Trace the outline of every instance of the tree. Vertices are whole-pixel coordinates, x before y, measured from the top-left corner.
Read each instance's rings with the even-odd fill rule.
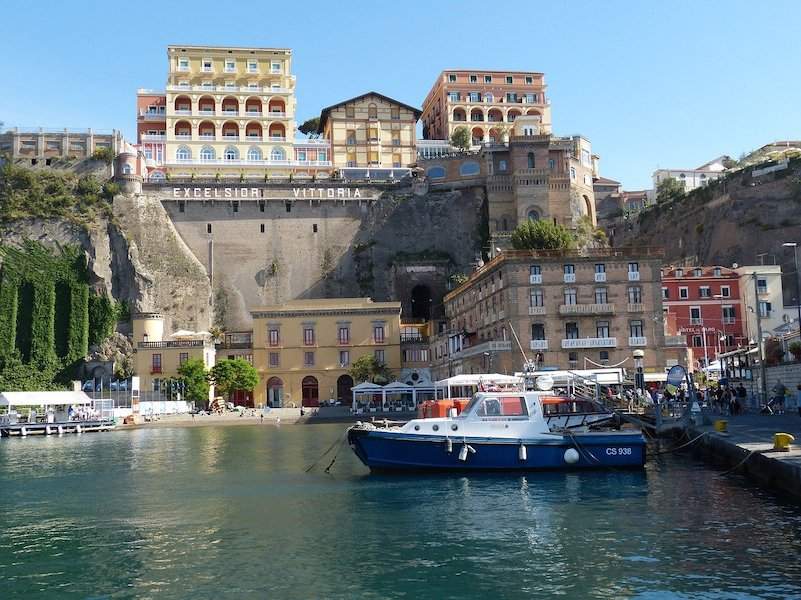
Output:
[[[186,361],[179,367],[178,372],[184,383],[185,400],[196,403],[198,405],[205,406],[209,398],[209,389],[208,374],[203,360],[199,358],[193,358]]]
[[[242,358],[220,360],[211,370],[208,377],[209,382],[215,385],[216,389],[227,398],[235,391],[239,390],[248,391],[252,391],[258,384],[259,379],[257,370],[249,363]]]
[[[657,203],[661,203],[670,202],[681,199],[684,195],[684,187],[676,178],[669,177],[658,183],[656,190],[656,199]]]
[[[788,349],[795,359],[797,361],[801,361],[801,343],[797,341],[789,344]]]
[[[461,126],[455,129],[452,134],[450,139],[451,145],[464,151],[468,150],[471,145],[471,135],[469,131],[466,127]]]
[[[545,220],[534,221],[528,220],[516,228],[512,233],[511,240],[513,247],[518,250],[563,249],[571,249],[576,241],[573,236],[564,226]]]
[[[355,361],[349,370],[349,374],[353,379],[355,383],[369,382],[376,383],[388,383],[392,377],[391,371],[386,364],[376,360],[374,356],[370,355],[364,355]]]
[[[299,131],[304,134],[311,138],[315,138],[319,136],[320,117],[315,117],[307,120],[301,124],[298,128]]]

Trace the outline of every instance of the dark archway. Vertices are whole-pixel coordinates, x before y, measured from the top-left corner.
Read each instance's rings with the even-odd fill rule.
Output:
[[[277,377],[271,377],[267,383],[267,406],[274,408],[279,408],[283,407],[283,381]]]
[[[341,402],[344,405],[350,405],[352,402],[352,389],[354,382],[351,376],[344,374],[337,379],[337,400]]]
[[[302,406],[311,407],[315,407],[319,406],[319,388],[317,379],[312,376],[307,376],[302,381]]]
[[[423,285],[416,285],[411,292],[411,315],[413,319],[421,319],[427,321],[431,318],[432,299],[430,287]]]

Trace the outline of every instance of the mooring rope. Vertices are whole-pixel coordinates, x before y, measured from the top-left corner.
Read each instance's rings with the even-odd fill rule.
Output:
[[[327,455],[331,452],[337,444],[341,444],[346,438],[347,434],[347,429],[342,437],[337,439],[329,446],[327,450],[320,455],[310,466],[306,468],[304,472],[308,473],[310,471]]]

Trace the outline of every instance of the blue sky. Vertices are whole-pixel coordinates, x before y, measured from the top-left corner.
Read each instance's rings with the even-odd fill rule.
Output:
[[[485,2],[443,0],[420,2],[345,1],[255,2],[193,0],[186,3],[141,3],[29,1],[3,0],[0,22],[0,67],[4,89],[0,90],[0,122],[21,126],[118,128],[134,140],[135,91],[138,87],[163,88],[167,67],[165,46],[172,43],[288,47],[293,48],[299,122],[318,113],[321,107],[372,89],[419,107],[438,72],[453,67],[544,71],[551,99],[554,130],[557,134],[581,133],[592,141],[594,151],[601,156],[601,175],[622,181],[627,190],[649,186],[651,173],[658,167],[691,168],[723,153],[735,156],[775,139],[801,139],[801,4],[792,0],[763,3],[739,1],[585,2],[529,1]]]

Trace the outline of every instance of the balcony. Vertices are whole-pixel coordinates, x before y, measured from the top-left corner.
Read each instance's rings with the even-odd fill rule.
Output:
[[[530,340],[530,350],[548,350],[548,340]]]
[[[614,348],[617,344],[617,340],[613,336],[608,338],[585,338],[563,339],[561,345],[563,349],[588,348]]]
[[[757,292],[758,296],[763,297],[768,296],[769,292],[767,288],[761,287],[757,287]]]
[[[665,346],[686,346],[686,337],[682,335],[665,335]]]
[[[146,341],[138,342],[137,347],[143,349],[181,348],[202,347],[206,346],[206,341],[201,339],[195,339],[191,340],[177,340],[150,342]]]
[[[587,315],[610,314],[615,314],[615,306],[612,304],[562,304],[559,308],[559,314],[564,316],[569,315]]]
[[[312,161],[290,160],[260,160],[212,159],[191,159],[172,159],[164,162],[169,165],[180,165],[184,166],[191,165],[208,165],[212,164],[216,165],[234,167],[252,167],[256,166],[275,167],[332,167],[332,161]]]
[[[141,142],[163,142],[167,139],[165,134],[143,134],[139,137]]]
[[[703,319],[701,318],[690,318],[690,324],[693,325],[703,325]]]
[[[266,139],[271,142],[284,142],[286,141],[286,137],[284,136],[270,136]]]
[[[186,116],[190,116],[192,113],[191,109],[177,109],[174,111],[174,115]]]
[[[631,281],[640,281],[640,272],[638,271],[629,271],[628,274],[628,280]]]
[[[576,277],[575,273],[565,273],[563,277],[564,282],[567,283],[575,283],[576,281]]]
[[[150,374],[161,374],[163,373],[162,368],[161,366],[154,366],[156,365],[152,366],[150,370]]]
[[[644,312],[645,308],[643,303],[628,303],[627,306],[627,312],[631,312],[635,313],[640,312]]]
[[[157,111],[139,110],[139,120],[149,120],[164,121],[166,118],[166,111]]]
[[[244,139],[247,142],[262,142],[263,138],[261,136],[257,135],[246,135]]]
[[[287,118],[287,113],[285,112],[275,111],[271,111],[267,113],[265,113],[266,118],[275,119],[280,119]]]
[[[540,274],[531,274],[529,277],[529,283],[532,284],[541,284],[542,282],[542,275]]]
[[[644,336],[630,336],[629,339],[629,347],[638,347],[647,346],[647,338]]]
[[[528,312],[528,314],[532,316],[537,315],[544,315],[546,314],[546,310],[544,306],[530,306]]]
[[[725,325],[730,324],[735,324],[736,320],[736,317],[724,316],[722,319],[722,323]]]
[[[470,346],[463,349],[450,355],[452,359],[458,359],[467,358],[471,356],[481,355],[486,352],[493,353],[504,352],[508,352],[512,350],[512,343],[510,339],[505,341],[489,341],[478,344],[474,346]]]
[[[220,85],[216,86],[210,85],[211,86],[196,85],[192,86],[188,85],[168,85],[165,90],[170,91],[186,92],[187,91],[210,92],[245,93],[284,94],[292,94],[293,90],[288,88],[264,86],[230,86]]]
[[[597,283],[602,283],[607,281],[607,276],[605,272],[596,272],[594,276],[594,281]]]

